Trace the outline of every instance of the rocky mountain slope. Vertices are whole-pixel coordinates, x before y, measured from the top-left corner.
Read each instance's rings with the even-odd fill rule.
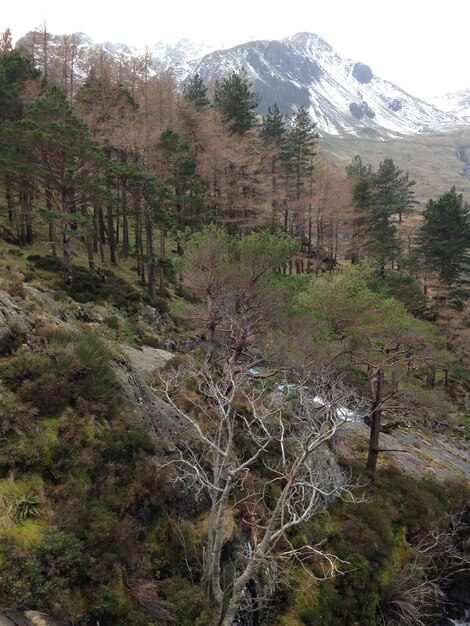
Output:
[[[432,104],[441,110],[450,113],[459,117],[466,122],[470,124],[470,88],[463,90],[447,94],[437,97],[431,99]]]
[[[197,72],[207,81],[245,67],[253,83],[253,89],[261,95],[262,101],[260,109],[263,114],[268,106],[276,102],[284,113],[289,114],[299,106],[306,107],[317,122],[319,130],[333,135],[344,134],[375,136],[379,134],[393,135],[423,133],[440,128],[452,127],[461,123],[460,119],[408,94],[398,86],[375,75],[368,65],[348,59],[335,50],[319,36],[309,33],[300,33],[280,41],[260,41],[247,43],[225,51],[217,51],[207,55],[190,69]]]
[[[243,67],[247,70],[253,88],[261,97],[259,112],[264,115],[269,105],[277,103],[282,112],[289,115],[299,106],[305,106],[317,122],[319,130],[330,135],[350,135],[362,137],[388,137],[431,132],[468,124],[470,119],[469,91],[451,94],[430,104],[409,94],[398,86],[375,75],[371,67],[362,62],[349,59],[334,49],[318,35],[305,32],[280,40],[253,41],[224,50],[215,50],[213,45],[197,44],[185,39],[173,44],[159,43],[140,51],[123,43],[108,42],[97,45],[113,56],[124,58],[141,53],[149,59],[152,72],[171,70],[179,87],[197,72],[209,83]],[[17,42],[28,50],[37,45],[39,57],[42,34],[29,33]],[[80,53],[77,59],[96,45],[84,34],[77,32],[74,36]],[[64,36],[49,35],[51,51],[64,45]]]

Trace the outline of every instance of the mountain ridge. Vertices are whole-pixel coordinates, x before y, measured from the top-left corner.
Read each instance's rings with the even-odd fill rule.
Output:
[[[262,97],[258,112],[265,115],[268,107],[276,103],[284,114],[290,116],[300,105],[308,109],[319,130],[331,136],[351,135],[378,139],[430,133],[470,125],[470,89],[425,101],[414,96],[393,83],[375,75],[371,67],[362,61],[355,61],[343,55],[316,33],[301,32],[279,40],[262,39],[239,44],[225,49],[214,49],[213,45],[196,43],[184,38],[174,44],[159,42],[146,49],[143,56],[147,57],[152,72],[167,71],[173,75],[177,87],[181,89],[191,76],[198,73],[208,84],[244,67],[255,91]],[[113,57],[137,55],[138,49],[121,42],[107,42],[95,45],[85,33],[75,33],[82,48],[100,47]],[[28,33],[17,43],[28,48],[35,33]],[[51,45],[58,45],[61,36],[51,35]]]

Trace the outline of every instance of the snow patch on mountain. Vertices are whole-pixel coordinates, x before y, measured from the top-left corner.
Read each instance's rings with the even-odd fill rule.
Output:
[[[435,106],[443,111],[450,113],[460,118],[465,123],[470,123],[470,88],[468,89],[446,94],[441,96],[435,97],[430,100]]]
[[[253,90],[261,94],[262,102],[260,108],[261,113],[265,113],[269,105],[276,103],[284,113],[290,115],[299,106],[307,107],[320,130],[332,135],[346,133],[361,136],[395,136],[428,132],[458,125],[462,121],[451,112],[445,112],[432,105],[412,96],[397,86],[375,75],[368,65],[344,57],[319,36],[311,33],[299,33],[280,41],[262,41],[250,42],[230,49],[209,54],[191,67],[192,72],[198,72],[206,81],[221,77],[244,67],[252,80]]]
[[[101,49],[116,57],[145,56],[150,63],[151,75],[165,70],[171,72],[180,90],[187,80],[197,72],[208,83],[245,68],[252,83],[252,87],[261,97],[259,112],[264,115],[270,105],[277,104],[282,112],[290,116],[300,105],[308,109],[321,132],[333,135],[349,134],[379,138],[431,132],[470,123],[470,89],[426,102],[411,95],[392,83],[375,75],[372,67],[361,61],[354,61],[342,55],[317,34],[302,32],[281,40],[268,40],[252,41],[227,49],[217,49],[214,42],[196,43],[184,38],[173,44],[159,42],[140,50],[124,43],[108,42],[96,45],[83,33],[75,33],[80,48]],[[40,38],[31,32],[23,38],[26,47],[41,44]],[[63,45],[63,36],[51,35],[50,47]],[[83,70],[77,67],[76,71],[80,80],[85,77],[86,66]]]

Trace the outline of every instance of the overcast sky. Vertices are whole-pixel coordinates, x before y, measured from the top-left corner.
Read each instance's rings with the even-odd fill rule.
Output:
[[[186,37],[198,42],[211,41],[228,47],[253,39],[278,39],[303,31],[313,32],[321,36],[337,50],[355,61],[361,61],[370,65],[374,73],[397,84],[414,95],[424,97],[470,88],[470,43],[468,34],[470,27],[470,2],[466,0],[342,0],[286,0],[279,2],[260,0],[235,0],[229,3],[218,0],[134,0],[127,2],[100,0],[82,0],[68,4],[61,0],[4,0],[0,15],[0,31],[11,28],[15,39],[46,22],[48,32],[59,34],[83,31],[96,42],[122,41],[142,48],[160,41],[174,41]]]

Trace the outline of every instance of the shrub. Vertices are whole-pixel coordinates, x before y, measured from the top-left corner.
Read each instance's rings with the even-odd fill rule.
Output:
[[[0,435],[3,436],[11,434],[17,434],[21,432],[26,432],[31,430],[38,411],[31,403],[21,403],[13,393],[3,391],[0,395]]]
[[[70,533],[53,529],[47,529],[44,534],[41,542],[38,547],[38,557],[42,565],[44,575],[49,579],[55,576],[67,577],[70,583],[82,576],[88,563],[88,559],[84,550],[83,542]]]
[[[82,332],[78,332],[60,328],[50,337],[50,349],[56,353],[57,369],[65,375],[72,386],[72,393],[75,398],[82,397],[89,400],[100,400],[107,401],[111,399],[119,387],[113,367],[113,354],[109,348],[96,332],[87,329]]]
[[[33,353],[25,347],[20,347],[14,355],[0,364],[0,374],[4,382],[11,390],[16,391],[22,384],[25,380],[37,378],[42,374],[50,371],[54,369],[54,362],[49,358],[42,355]]]
[[[26,260],[30,261],[37,269],[39,269],[51,272],[59,272],[63,271],[63,264],[60,258],[50,255],[45,256],[35,255],[29,255]]]
[[[69,403],[71,399],[71,387],[69,382],[62,376],[52,373],[43,373],[37,379],[24,381],[18,392],[18,397],[24,402],[34,405],[38,410],[40,415],[44,416],[57,414],[65,408]]]
[[[28,493],[17,498],[15,505],[14,519],[20,522],[25,520],[31,518],[39,517],[40,513],[39,510],[39,506],[41,503],[41,498],[37,495],[32,493]]]
[[[426,303],[426,297],[418,280],[407,273],[394,272],[388,274],[384,277],[371,277],[368,281],[369,288],[373,291],[387,297],[393,297],[401,302],[409,312],[415,315],[419,314],[423,309]]]

